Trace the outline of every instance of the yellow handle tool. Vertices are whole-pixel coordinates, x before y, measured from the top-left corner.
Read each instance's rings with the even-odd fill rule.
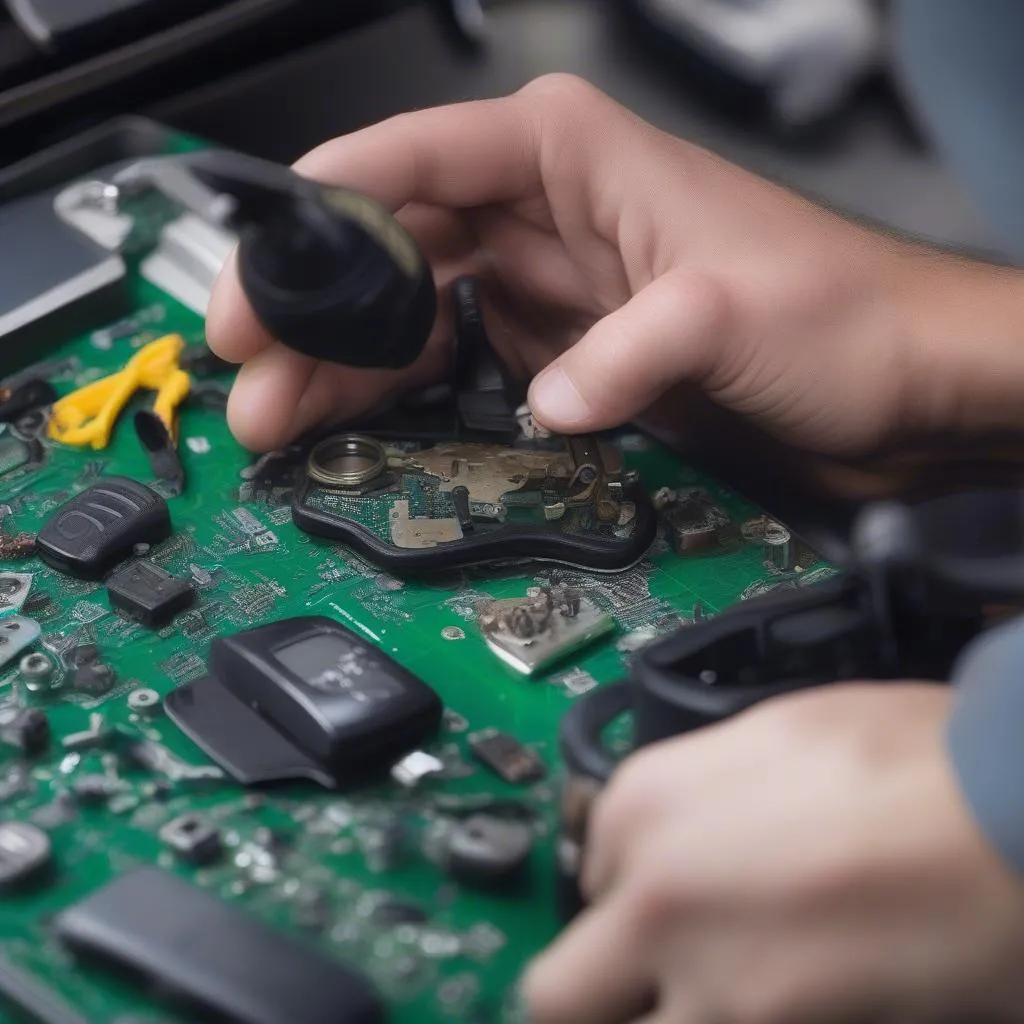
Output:
[[[189,393],[191,382],[188,374],[181,369],[179,359],[186,345],[180,335],[172,334],[153,341],[139,350],[120,371],[82,387],[61,399],[53,406],[48,430],[50,438],[66,445],[101,449],[107,447],[117,418],[137,391],[145,389],[157,392],[153,410],[167,428],[172,438],[176,438],[176,410]]]

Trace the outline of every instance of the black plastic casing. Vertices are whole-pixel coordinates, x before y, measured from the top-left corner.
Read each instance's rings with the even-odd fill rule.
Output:
[[[365,772],[388,766],[438,729],[443,709],[439,697],[428,685],[368,642],[327,617],[312,616],[283,620],[215,640],[211,648],[210,673],[230,692],[281,731],[295,746],[323,765],[333,777],[345,776],[355,769]],[[303,678],[288,669],[276,656],[276,651],[327,633],[339,636],[360,661],[362,672],[352,689],[361,691],[363,700],[349,692],[327,693],[308,684]],[[396,691],[384,699],[374,699],[372,692],[383,685]]]
[[[37,553],[45,563],[65,574],[88,580],[100,580],[118,563],[131,555],[134,545],[141,543],[156,544],[166,539],[171,534],[171,521],[168,506],[163,498],[144,484],[127,477],[108,477],[70,500],[45,523],[37,536]]]

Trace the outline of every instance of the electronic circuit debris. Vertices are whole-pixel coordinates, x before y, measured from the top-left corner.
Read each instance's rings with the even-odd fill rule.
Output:
[[[15,820],[0,821],[0,892],[23,883],[34,876],[50,863],[52,858],[52,847],[48,835],[39,828],[29,823]]]
[[[108,594],[111,604],[135,618],[148,628],[159,628],[193,603],[195,594],[192,584],[187,580],[175,577],[151,561],[137,561],[126,566],[115,573],[108,581]]]
[[[533,588],[522,598],[496,600],[482,606],[478,615],[478,624],[490,648],[497,656],[520,672],[529,675],[537,673],[558,660],[584,647],[614,629],[614,619],[574,588],[564,585]]]
[[[528,860],[533,844],[533,837],[529,825],[523,822],[477,813],[457,824],[448,836],[443,855],[445,868],[455,880],[465,884],[489,887],[503,884],[519,877]]]
[[[138,481],[123,477],[109,477],[79,495],[60,508],[44,525],[37,538],[38,555],[49,565],[61,572],[87,580],[99,580],[120,561],[131,555],[134,545],[141,542],[158,543],[171,535],[171,524],[168,506],[162,497]]]
[[[41,628],[39,623],[32,619],[16,615],[11,615],[0,620],[0,669],[16,659],[23,651],[37,640],[41,634]]]
[[[537,782],[546,776],[546,767],[538,755],[515,737],[493,728],[470,734],[467,738],[470,748],[476,757],[506,782],[517,784]]]
[[[48,748],[51,735],[49,718],[41,708],[0,708],[0,741],[17,750],[26,757],[38,756]]]
[[[151,992],[171,993],[180,1001],[188,1002],[201,1020],[213,1017],[252,1024],[384,1024],[381,1000],[362,976],[262,923],[259,919],[172,874],[153,868],[143,868],[124,874],[58,916],[54,927],[58,938],[74,952],[129,971],[149,982]],[[190,936],[193,941],[181,942],[182,934]]]
[[[19,673],[29,690],[41,690],[46,688],[54,678],[55,666],[52,660],[44,654],[37,651],[24,656],[19,663]]]
[[[0,616],[19,612],[25,603],[32,587],[33,575],[29,573],[0,572]]]

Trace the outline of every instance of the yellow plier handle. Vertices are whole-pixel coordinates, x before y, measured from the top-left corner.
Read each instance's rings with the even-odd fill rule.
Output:
[[[176,410],[187,396],[191,385],[189,376],[180,366],[180,357],[186,345],[180,335],[171,334],[151,342],[139,350],[120,371],[84,386],[61,399],[53,406],[48,431],[50,438],[66,445],[101,449],[107,447],[117,418],[137,391],[144,389],[157,392],[153,411],[165,425],[172,438],[176,438]]]

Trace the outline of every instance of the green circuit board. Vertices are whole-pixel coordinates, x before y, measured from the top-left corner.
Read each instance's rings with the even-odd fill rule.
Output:
[[[58,666],[47,688],[32,690],[14,660],[0,668],[0,712],[32,706],[46,711],[52,735],[48,749],[30,758],[0,743],[0,821],[20,820],[41,827],[52,840],[52,865],[39,878],[0,897],[1,960],[50,990],[92,1024],[193,1021],[132,980],[101,966],[77,963],[52,933],[53,917],[139,864],[158,865],[350,965],[373,981],[396,1024],[518,1020],[513,993],[520,970],[559,930],[553,898],[553,843],[561,772],[556,751],[559,720],[579,694],[622,677],[637,646],[761,591],[822,578],[833,570],[813,561],[783,573],[767,565],[763,547],[745,542],[712,554],[678,555],[662,531],[645,559],[625,572],[596,574],[539,563],[510,570],[469,570],[434,579],[403,579],[374,567],[343,546],[300,533],[283,496],[246,489],[245,472],[254,459],[231,438],[221,410],[189,406],[181,414],[179,446],[187,476],[184,493],[168,498],[174,533],[148,555],[160,566],[196,586],[197,603],[160,630],[146,628],[111,607],[105,585],[69,578],[32,557],[0,563],[0,571],[32,574],[31,589],[21,614],[39,621],[42,633],[34,647]],[[185,768],[211,768],[212,762],[168,719],[159,703],[141,708],[135,695],[151,689],[161,696],[206,673],[209,644],[215,637],[286,617],[311,614],[329,616],[377,645],[435,689],[446,709],[441,732],[425,749],[442,759],[446,771],[409,790],[389,781],[337,792],[306,782],[247,789],[215,772],[166,773],[124,757],[125,741],[149,740]],[[10,426],[0,432],[0,528],[4,537],[35,533],[58,507],[105,475],[124,475],[152,484],[154,478],[126,414],[105,450],[62,447],[46,440],[42,465],[18,465]],[[567,582],[614,619],[613,631],[537,675],[524,676],[494,656],[476,621],[481,601],[525,596],[528,587]],[[526,876],[513,892],[469,888],[450,878],[429,851],[446,824],[469,812],[511,800],[523,808],[535,836]],[[142,344],[169,332],[179,332],[192,347],[204,344],[203,320],[143,280],[132,281],[135,310],[127,327],[98,324],[47,354],[52,380],[61,395],[120,368]],[[701,488],[739,525],[760,511],[637,432],[614,439],[647,491]],[[548,777],[521,785],[504,782],[473,756],[467,737],[490,727],[511,735],[540,755]],[[213,863],[195,867],[177,860],[158,835],[168,820],[199,810],[221,831],[224,853]],[[114,674],[106,693],[77,690],[62,658],[81,645],[92,645]],[[105,775],[111,791],[97,801],[76,798],[76,778]],[[389,901],[419,908],[418,918],[399,921],[376,911]],[[0,1021],[23,1020],[0,994]],[[109,738],[81,742],[86,733]]]

